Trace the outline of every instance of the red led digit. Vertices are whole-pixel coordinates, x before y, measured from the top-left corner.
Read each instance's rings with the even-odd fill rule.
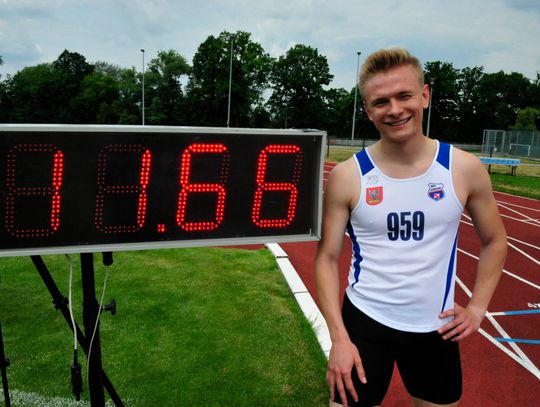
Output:
[[[224,185],[228,177],[229,165],[229,152],[227,147],[222,144],[192,144],[184,150],[181,158],[180,179],[180,190],[178,200],[178,206],[176,218],[177,225],[186,231],[205,231],[217,229],[222,222],[224,215],[226,192]],[[219,154],[221,158],[219,179],[219,183],[190,183],[192,157],[195,154]],[[202,221],[191,221],[187,220],[188,195],[196,193],[211,193],[217,195],[215,208],[214,219]]]
[[[282,228],[288,226],[293,220],[295,216],[297,205],[298,192],[297,185],[300,179],[300,175],[302,166],[302,151],[297,145],[269,145],[259,153],[256,177],[257,188],[254,197],[254,202],[252,212],[252,222],[259,227],[264,228]],[[271,155],[283,155],[286,154],[295,154],[295,163],[292,178],[289,182],[270,182],[266,181],[267,175],[268,161]],[[287,213],[286,217],[271,219],[263,219],[262,214],[263,200],[265,192],[279,192],[280,190],[289,194]]]
[[[143,155],[142,160],[142,165],[140,177],[140,191],[138,203],[137,218],[137,224],[139,228],[143,228],[146,217],[147,203],[147,189],[149,182],[150,171],[151,165],[151,154],[149,150],[146,150]]]
[[[147,191],[150,177],[152,156],[150,151],[141,145],[119,144],[111,144],[103,148],[99,155],[98,162],[98,190],[96,202],[95,224],[99,230],[105,233],[130,233],[135,232],[143,227],[145,223],[147,208]],[[113,153],[130,154],[136,154],[140,156],[139,179],[138,184],[128,185],[109,185],[107,181],[111,174],[107,166]],[[112,197],[119,197],[123,195],[133,195],[137,196],[136,221],[132,224],[106,224],[105,215],[105,200]]]
[[[43,237],[48,236],[56,232],[60,224],[61,197],[60,190],[62,186],[64,159],[62,151],[50,144],[20,144],[15,146],[8,152],[7,159],[7,184],[8,192],[6,198],[6,216],[5,220],[6,230],[13,235],[20,238],[37,237]],[[52,174],[51,185],[39,187],[17,186],[17,175],[20,169],[19,165],[24,166],[20,159],[24,156],[24,153],[40,153],[50,154],[52,159]],[[35,227],[33,228],[17,227],[15,219],[16,215],[16,203],[17,197],[48,197],[51,196],[51,208],[47,227]]]

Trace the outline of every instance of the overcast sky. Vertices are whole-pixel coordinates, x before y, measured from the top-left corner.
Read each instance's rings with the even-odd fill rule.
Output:
[[[0,0],[0,54],[4,61],[0,75],[13,74],[24,67],[54,61],[64,49],[82,54],[89,62],[104,61],[124,67],[134,67],[141,71],[142,61],[141,48],[145,49],[146,63],[161,50],[175,49],[190,62],[198,46],[210,35],[218,36],[221,31],[247,31],[273,58],[282,55],[293,45],[298,43],[311,46],[327,57],[334,79],[331,86],[350,89],[354,86],[357,62],[357,51],[361,51],[360,64],[366,55],[382,47],[401,46],[408,48],[424,62],[440,60],[450,62],[457,68],[484,66],[486,72],[519,72],[532,79],[540,69],[540,0],[239,0]]]

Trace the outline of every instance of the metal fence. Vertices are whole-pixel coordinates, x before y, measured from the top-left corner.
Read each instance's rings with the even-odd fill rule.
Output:
[[[484,130],[482,148],[482,154],[490,154],[527,158],[540,159],[540,132],[536,131],[519,131],[515,130],[511,131],[499,130]]]

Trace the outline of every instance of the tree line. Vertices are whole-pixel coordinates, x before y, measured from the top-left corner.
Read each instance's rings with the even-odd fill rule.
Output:
[[[297,43],[283,55],[273,59],[247,32],[230,33],[225,31],[216,36],[210,35],[197,49],[191,65],[175,50],[162,50],[144,67],[145,123],[151,125],[226,126],[229,117],[231,127],[316,128],[325,130],[333,137],[351,137],[355,89],[331,88],[332,75],[326,57],[310,46]],[[133,67],[125,68],[101,61],[90,64],[82,54],[66,50],[53,62],[27,67],[0,80],[0,122],[11,123],[130,124],[142,124],[142,73]],[[540,126],[540,72],[533,81],[518,73],[486,73],[483,67],[455,68],[451,62],[425,62],[425,77],[433,91],[430,119],[430,135],[447,141],[481,142],[483,129],[510,129],[537,130]],[[357,103],[354,139],[377,138],[377,133],[363,111],[362,103]],[[231,103],[228,112],[229,82]]]

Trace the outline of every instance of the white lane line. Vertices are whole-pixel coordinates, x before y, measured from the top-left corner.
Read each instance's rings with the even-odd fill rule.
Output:
[[[514,274],[510,272],[503,268],[502,272],[514,278],[539,290],[540,290],[540,286],[521,277]],[[476,255],[470,253],[463,250],[458,247],[458,251],[468,256],[477,260],[479,260],[479,257],[475,256]]]
[[[494,193],[495,196],[500,195],[502,195],[514,198],[518,198],[521,200],[529,200],[533,202],[537,202],[537,199],[525,197],[518,196],[507,193],[496,191]]]
[[[527,242],[508,236],[508,240],[511,240],[517,242],[521,244],[532,248],[538,250],[540,250],[540,246],[537,246]]]
[[[519,211],[513,209],[501,203],[498,203],[499,206],[509,211],[519,215],[523,217],[524,219],[528,221],[533,222],[538,225],[540,225],[540,221],[531,217]]]
[[[524,361],[515,354],[509,350],[502,344],[496,340],[490,335],[485,331],[482,328],[477,331],[487,339],[494,345],[502,351],[508,356],[512,358],[512,359],[523,367],[528,370],[540,380],[540,374],[536,371],[531,371]]]
[[[538,265],[540,265],[540,260],[538,260],[525,252],[513,244],[509,242],[507,242],[508,246],[512,248],[524,256]]]
[[[527,219],[522,219],[511,216],[504,214],[499,215],[503,218],[506,218],[515,221],[533,226],[540,226],[540,222],[536,220],[531,218]]]
[[[540,371],[521,349],[515,342],[509,342],[510,347],[515,350],[515,354],[502,345],[490,335],[486,331],[480,332],[499,348],[504,350],[506,354],[510,356],[535,376],[540,379]],[[512,339],[508,334],[489,312],[486,312],[486,317],[503,338]],[[456,281],[469,298],[472,297],[472,293],[464,283],[456,275]]]
[[[509,242],[508,241],[507,245],[535,263],[540,265],[540,260],[536,259],[516,246]],[[535,287],[536,288],[540,288],[533,283],[519,277],[512,273],[508,271],[503,269],[503,272],[522,281]],[[539,247],[533,245],[511,237],[508,237],[508,240],[513,240],[536,249],[540,249]],[[458,250],[469,256],[478,260],[478,257],[459,248]],[[470,226],[474,226],[473,224],[463,220],[460,222]],[[467,215],[463,214],[464,217],[471,219]]]
[[[498,200],[497,201],[498,204],[502,204],[519,208],[531,211],[540,212],[540,209],[533,208],[525,206],[507,202],[503,202]]]

